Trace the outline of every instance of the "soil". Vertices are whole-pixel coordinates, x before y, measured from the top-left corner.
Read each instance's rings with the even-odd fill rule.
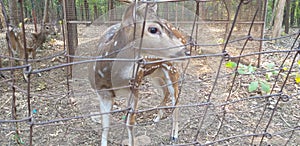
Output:
[[[276,103],[279,96],[265,97],[266,93],[260,88],[253,92],[248,92],[248,85],[253,81],[266,81],[272,86],[275,82],[276,73],[272,74],[270,78],[266,80],[266,71],[278,70],[288,52],[278,53],[273,52],[261,55],[261,66],[255,70],[255,74],[239,74],[234,81],[233,69],[225,68],[225,64],[221,64],[221,69],[218,68],[221,57],[197,57],[183,63],[189,65],[185,71],[182,67],[182,81],[179,103],[180,116],[179,121],[179,137],[178,144],[187,145],[198,142],[198,144],[233,145],[259,145],[263,133],[268,133],[267,137],[263,139],[262,145],[284,145],[287,141],[289,145],[299,145],[299,131],[300,107],[299,84],[295,83],[296,73],[299,73],[299,65],[295,64],[290,75],[286,70],[279,75],[273,94],[281,93],[288,96],[287,100],[280,100],[276,107]],[[31,62],[33,71],[41,69],[50,69],[30,75],[30,85],[22,79],[23,69],[14,70],[14,79],[9,71],[3,71],[4,78],[0,79],[0,145],[29,145],[30,139],[30,123],[28,119],[28,87],[30,91],[30,111],[32,115],[32,139],[33,145],[99,145],[101,137],[101,121],[99,115],[99,109],[98,100],[87,79],[88,75],[87,62],[73,66],[73,75],[71,79],[66,67],[50,68],[65,64],[64,48],[61,36],[55,36],[46,43],[42,49],[38,50],[37,58],[41,60]],[[135,126],[135,136],[140,140],[139,145],[167,145],[172,144],[169,139],[171,131],[172,109],[165,110],[165,117],[157,123],[153,122],[158,106],[162,99],[146,78],[141,88],[141,98],[139,102],[139,110],[146,110],[137,114],[137,122]],[[78,25],[79,45],[76,49],[76,61],[88,60],[96,51],[99,37],[106,30],[107,26],[90,25],[92,26]],[[128,138],[124,118],[126,114],[126,98],[116,98],[114,103],[109,140],[110,145],[119,145]],[[270,41],[264,43],[262,51],[289,50],[296,36],[292,36],[275,42]],[[13,119],[12,108],[13,92],[16,98],[16,117],[22,122],[8,122]],[[7,55],[5,38],[5,34],[1,33],[2,54]],[[284,66],[289,69],[295,54],[291,52]],[[9,66],[9,59],[2,59],[3,67]],[[196,50],[192,55],[198,55],[202,51]],[[271,63],[276,65],[272,68],[266,68]],[[287,75],[289,75],[286,84],[284,81]],[[59,53],[57,57],[48,57]],[[218,79],[215,83],[218,71],[219,73]],[[290,138],[293,129],[296,130]],[[14,93],[12,86],[16,88]]]

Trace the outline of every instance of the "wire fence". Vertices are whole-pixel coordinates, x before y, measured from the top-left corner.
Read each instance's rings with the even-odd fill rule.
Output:
[[[165,106],[159,106],[161,100],[155,87],[150,84],[147,78],[139,88],[141,95],[139,103],[139,108],[136,112],[135,136],[142,141],[141,145],[299,145],[299,121],[300,117],[299,106],[300,95],[299,88],[299,73],[300,30],[296,30],[288,35],[276,38],[265,38],[267,30],[263,29],[264,14],[266,1],[248,1],[242,0],[234,3],[228,3],[212,5],[191,1],[182,4],[183,1],[165,1],[160,1],[160,16],[174,22],[187,32],[194,39],[186,44],[186,48],[191,48],[191,56],[182,57],[149,62],[143,62],[143,58],[132,59],[114,58],[108,58],[104,56],[96,56],[99,36],[109,27],[103,21],[108,15],[101,17],[90,26],[84,26],[78,25],[79,45],[75,48],[76,54],[68,54],[67,48],[64,43],[54,49],[44,49],[39,52],[41,54],[38,59],[24,59],[2,53],[0,57],[3,65],[0,69],[1,76],[0,87],[1,92],[0,113],[0,143],[6,145],[35,145],[46,144],[69,145],[95,145],[100,143],[102,130],[100,116],[107,113],[99,113],[99,102],[88,80],[89,72],[86,68],[95,61],[136,62],[142,65],[164,62],[181,61],[182,65],[177,67],[181,70],[179,105],[173,106],[169,103]],[[127,137],[125,119],[131,108],[126,104],[127,97],[117,97],[114,102],[113,110],[109,113],[112,117],[110,134],[108,140],[111,145],[120,145]],[[205,20],[181,7],[190,7],[194,5],[203,5],[202,18],[212,16],[213,6],[219,8],[230,4],[234,15],[224,23],[211,22],[207,24]],[[179,139],[175,144],[169,141],[172,118],[172,112],[174,108],[179,108]],[[182,13],[181,17],[188,15],[190,19],[184,18],[188,25],[184,25],[172,10],[175,6]],[[161,108],[166,112],[165,117],[158,122],[153,121],[157,113]],[[119,15],[124,11],[124,7],[120,7],[120,11],[117,9],[113,11]],[[250,92],[251,85],[257,83],[257,89]],[[23,65],[15,65],[15,62],[27,60]],[[23,73],[28,75],[27,83],[22,79]],[[235,62],[235,67],[228,67],[228,62]],[[69,57],[73,58],[73,62],[67,62]],[[73,67],[72,72],[68,70],[69,65]],[[246,23],[245,16],[251,21]],[[245,11],[246,7],[253,10]],[[106,90],[116,90],[116,88],[111,88]],[[244,23],[240,26],[242,18]],[[128,88],[127,86],[117,88]],[[164,14],[162,10],[167,10]],[[222,13],[218,13],[219,18]]]

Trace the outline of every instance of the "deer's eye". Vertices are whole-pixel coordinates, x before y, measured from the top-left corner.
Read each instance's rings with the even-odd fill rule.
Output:
[[[157,27],[149,27],[148,30],[151,34],[160,34],[160,33]]]

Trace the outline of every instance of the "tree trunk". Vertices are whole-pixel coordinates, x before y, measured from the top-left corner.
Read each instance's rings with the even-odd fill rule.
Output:
[[[18,18],[18,13],[17,0],[11,0],[7,1],[9,2],[9,16],[10,24],[15,25],[13,26],[18,26],[18,21],[19,23]]]
[[[285,33],[288,34],[289,32],[289,26],[290,28],[289,24],[290,12],[290,0],[286,0],[286,8],[284,21],[285,23]]]
[[[114,8],[114,4],[112,0],[109,0],[108,3],[108,11],[112,10]]]
[[[295,1],[292,1],[291,5],[291,9],[290,20],[290,25],[293,26],[294,26],[294,24],[295,18],[294,20],[295,15],[296,3]]]
[[[82,21],[84,21],[84,7],[81,3],[80,5],[80,11],[79,9],[80,17],[82,18],[78,18]]]
[[[49,0],[45,0],[44,10],[43,23],[43,24],[48,23],[49,23],[49,12],[48,14],[49,10]]]
[[[275,37],[279,37],[281,33],[281,29],[283,20],[283,14],[286,0],[279,0],[277,6],[277,10],[275,15],[274,26],[272,37],[275,38]]]
[[[98,15],[98,11],[97,6],[95,3],[93,7],[94,7],[94,20],[97,19]]]
[[[84,0],[84,5],[85,15],[86,21],[89,21],[90,20],[89,9],[89,5],[87,0]]]
[[[42,0],[43,1],[39,0],[39,1],[35,1],[36,3],[35,2],[36,6],[36,10],[35,8],[37,18],[37,22],[40,23],[44,20],[43,19],[44,14],[43,16],[45,4],[43,3],[46,1]]]
[[[269,23],[270,28],[272,28],[272,27],[274,23],[274,19],[276,11],[277,8],[276,8],[278,1],[277,0],[273,0],[272,9],[273,10],[272,13],[271,19]]]
[[[111,12],[110,12],[113,8],[113,1],[112,0],[108,0],[108,8],[109,20],[114,20],[114,18],[112,18],[114,15],[113,16]]]

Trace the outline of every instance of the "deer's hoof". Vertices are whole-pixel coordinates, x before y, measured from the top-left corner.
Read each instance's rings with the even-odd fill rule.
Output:
[[[174,143],[178,141],[178,137],[171,136],[170,140],[173,144]]]

